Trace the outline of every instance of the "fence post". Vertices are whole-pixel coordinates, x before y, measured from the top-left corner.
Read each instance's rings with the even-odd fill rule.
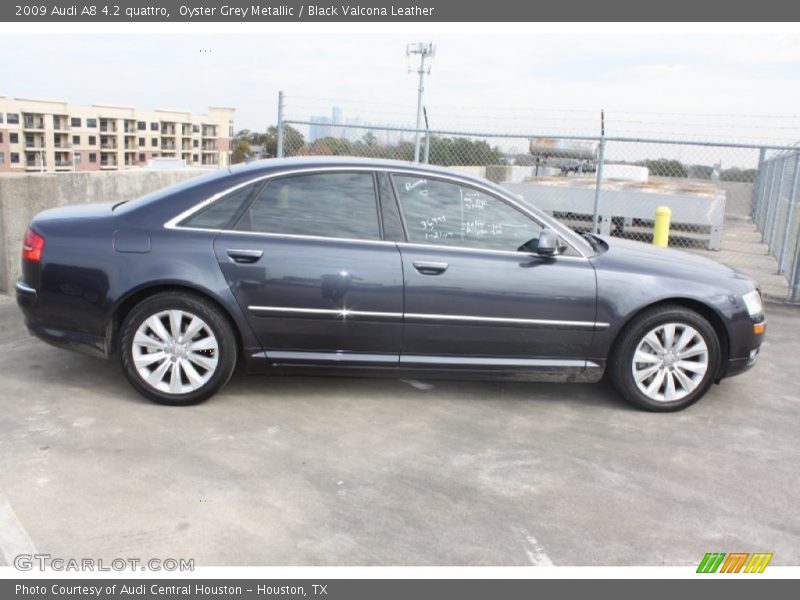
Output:
[[[277,138],[277,147],[276,154],[278,158],[283,158],[284,154],[284,126],[283,122],[284,102],[284,95],[283,91],[279,91],[278,102]]]
[[[776,241],[775,237],[777,232],[777,228],[779,217],[781,210],[780,208],[783,197],[782,193],[787,164],[789,161],[790,156],[788,155],[783,159],[780,171],[780,177],[772,220],[768,239],[768,243],[771,251]],[[777,256],[777,252],[772,252],[773,256]]]
[[[599,235],[599,206],[602,183],[604,159],[605,157],[605,138],[603,135],[600,139],[598,162],[596,172],[596,186],[595,191],[593,213],[592,232]]]
[[[796,245],[792,273],[790,278],[789,295],[789,302],[800,302],[800,230],[798,230],[798,239]]]
[[[785,164],[785,159],[780,159],[780,165],[776,165],[774,176],[775,185],[772,187],[768,205],[766,211],[762,233],[762,242],[769,246],[770,242],[768,232],[772,232],[777,205],[780,199],[784,174]]]
[[[783,233],[779,259],[778,260],[778,274],[781,275],[785,272],[784,262],[785,263],[789,242],[789,237],[796,207],[797,196],[798,176],[800,169],[800,152],[795,152],[794,169],[789,197],[789,202],[788,211]],[[798,229],[798,235],[800,235],[800,229]]]
[[[762,231],[763,227],[763,219],[771,194],[773,186],[775,158],[766,161],[764,180],[764,184],[762,188],[762,193],[758,208],[754,220],[759,231]]]
[[[758,164],[756,178],[751,198],[751,215],[755,222],[755,217],[758,211],[758,207],[762,199],[762,195],[764,180],[764,167],[766,152],[765,148],[761,147],[759,151]]]

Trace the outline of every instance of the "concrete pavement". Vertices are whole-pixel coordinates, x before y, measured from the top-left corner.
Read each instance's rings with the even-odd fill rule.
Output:
[[[128,386],[117,365],[47,346],[25,333],[20,312],[9,297],[0,297],[0,522],[0,546],[8,558],[31,543],[37,551],[63,557],[194,558],[197,566],[244,565],[696,565],[707,551],[774,552],[773,565],[800,565],[800,395],[797,382],[800,347],[800,309],[786,306],[768,306],[769,329],[759,365],[749,373],[716,386],[698,405],[678,414],[650,414],[628,407],[604,384],[589,385],[465,382],[412,382],[348,378],[279,378],[236,376],[222,393],[203,405],[174,409],[148,403]]]

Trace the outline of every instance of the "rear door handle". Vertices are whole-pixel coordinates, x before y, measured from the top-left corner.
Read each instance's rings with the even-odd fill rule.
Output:
[[[426,275],[438,275],[444,273],[447,269],[449,265],[445,262],[421,261],[414,261],[413,264],[414,268],[421,274]]]
[[[228,249],[226,252],[229,257],[235,262],[240,263],[256,263],[262,256],[264,251],[248,249]]]

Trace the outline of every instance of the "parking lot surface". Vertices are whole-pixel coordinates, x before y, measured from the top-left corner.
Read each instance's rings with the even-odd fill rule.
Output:
[[[751,372],[718,385],[697,405],[677,414],[648,414],[629,407],[606,385],[504,383],[320,377],[271,378],[236,375],[226,389],[203,405],[185,408],[160,407],[143,399],[130,388],[116,364],[53,348],[27,335],[14,300],[0,296],[0,544],[7,563],[15,553],[33,550],[59,557],[193,558],[197,566],[242,565],[697,565],[706,552],[774,552],[773,565],[800,565],[800,393],[797,382],[800,342],[800,309],[768,305],[768,334],[759,364]]]

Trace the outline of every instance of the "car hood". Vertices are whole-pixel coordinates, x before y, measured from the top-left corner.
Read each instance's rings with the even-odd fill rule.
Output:
[[[630,270],[673,277],[677,279],[691,279],[709,282],[740,282],[744,284],[755,285],[751,278],[743,272],[709,258],[688,252],[667,248],[654,247],[650,244],[606,236],[596,236],[607,245],[608,250],[598,256],[598,262],[605,265],[618,264]]]

